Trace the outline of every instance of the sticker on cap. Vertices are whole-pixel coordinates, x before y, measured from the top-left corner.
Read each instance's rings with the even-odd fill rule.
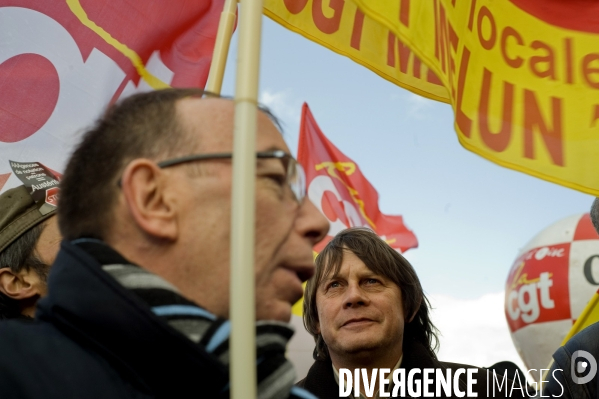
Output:
[[[59,179],[49,168],[38,162],[23,162],[9,161],[11,168],[16,176],[20,179],[28,190],[35,203],[42,204],[39,210],[42,215],[48,214],[56,208],[59,196]]]

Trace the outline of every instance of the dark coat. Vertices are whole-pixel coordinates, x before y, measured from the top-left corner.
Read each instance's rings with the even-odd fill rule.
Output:
[[[548,381],[545,386],[544,395],[550,397],[552,396],[567,399],[594,399],[598,397],[599,389],[598,365],[599,359],[599,323],[595,323],[575,335],[563,346],[557,349],[553,356],[554,362],[545,380]],[[587,365],[591,365],[592,360],[587,358],[590,356],[595,360],[595,374],[587,383],[580,383],[584,381],[574,382],[572,372],[576,373],[576,377],[583,378],[590,375],[593,370],[585,371],[580,375],[577,371],[577,364],[572,365],[572,360],[576,361],[586,361]],[[588,353],[575,353],[578,351],[583,351]]]
[[[339,398],[339,387],[336,382],[330,359],[322,362],[317,360],[311,367],[305,379],[298,382],[297,385],[306,389],[321,399],[326,399]],[[410,345],[404,345],[404,350],[402,362],[400,368],[406,369],[406,378],[410,370],[414,368],[422,369],[427,368],[434,368],[451,369],[453,377],[453,371],[460,368],[474,368],[474,366],[452,363],[438,361],[431,356],[421,344],[417,343]],[[478,372],[473,376],[477,381],[473,388],[473,392],[476,392],[478,398],[487,398],[487,369],[478,368]],[[460,391],[467,392],[466,378],[466,374],[460,375]],[[514,391],[514,398],[522,397],[520,391]],[[435,392],[434,388],[428,390]],[[408,394],[406,387],[406,395]]]
[[[180,398],[185,397],[208,398],[217,397],[226,382],[227,372],[218,360],[156,317],[144,303],[101,270],[101,264],[80,248],[64,242],[49,277],[49,295],[40,301],[36,321],[31,323],[9,321],[0,323],[0,398],[88,399],[101,398]]]

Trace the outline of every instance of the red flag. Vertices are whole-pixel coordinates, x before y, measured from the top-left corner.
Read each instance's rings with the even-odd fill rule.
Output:
[[[154,1],[130,0],[0,0],[0,27],[2,38],[0,44],[0,190],[6,173],[10,171],[8,159],[19,161],[39,161],[60,172],[72,147],[78,140],[77,133],[92,123],[110,103],[135,92],[170,87],[205,87],[220,16],[225,0],[158,0]],[[18,184],[17,178],[10,176],[5,188]]]
[[[363,175],[356,163],[346,156],[325,137],[316,122],[307,104],[303,103],[298,154],[298,159],[306,171],[308,195],[312,201],[328,219],[331,225],[327,238],[317,245],[314,249],[318,252],[330,241],[332,237],[345,228],[357,226],[369,227],[385,240],[392,247],[402,252],[418,246],[417,237],[404,225],[402,216],[392,216],[381,213],[378,207],[378,193]]]

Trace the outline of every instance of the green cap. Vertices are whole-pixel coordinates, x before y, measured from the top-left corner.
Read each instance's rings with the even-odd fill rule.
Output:
[[[8,190],[0,195],[0,253],[5,250],[8,246],[30,229],[52,216],[56,214],[56,207],[44,215],[39,210],[45,203],[43,202],[36,204],[28,190],[25,186],[20,186],[15,188]]]

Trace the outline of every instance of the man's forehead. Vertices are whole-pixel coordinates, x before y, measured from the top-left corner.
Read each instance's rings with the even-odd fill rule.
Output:
[[[388,278],[381,270],[377,270],[369,265],[370,262],[366,262],[350,250],[345,248],[342,252],[342,257],[334,260],[324,263],[319,285],[329,280],[343,277],[352,272],[361,277],[378,276]],[[348,254],[351,254],[356,259],[360,261],[361,266],[358,269],[354,268],[348,267],[346,262]]]
[[[337,278],[341,276],[345,276],[351,273],[349,270],[345,270],[341,267],[337,270],[330,266],[327,270],[323,271],[323,275],[322,280],[328,280]],[[369,276],[380,275],[376,272],[367,266],[365,268],[353,272],[357,275],[362,276]]]
[[[204,151],[231,151],[233,142],[234,112],[234,102],[228,99],[216,98],[188,98],[177,102],[177,113],[185,129],[189,132],[200,136],[200,144]],[[257,146],[257,150],[262,151],[268,149],[279,149],[289,152],[281,134],[267,115],[259,110],[258,115]]]

